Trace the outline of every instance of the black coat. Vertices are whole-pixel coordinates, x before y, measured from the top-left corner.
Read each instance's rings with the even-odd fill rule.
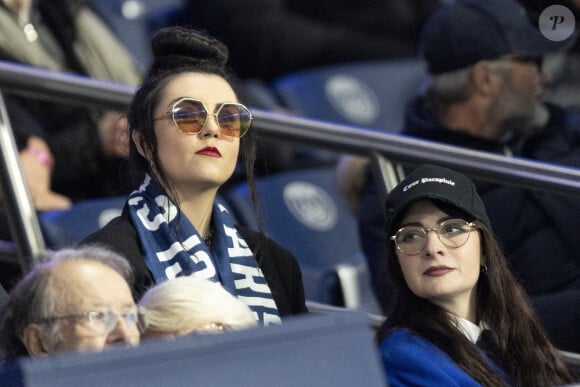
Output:
[[[267,238],[267,245],[257,249],[260,238],[258,233],[242,227],[236,227],[251,249],[256,255],[256,258],[270,288],[279,312],[281,316],[307,312],[301,273],[295,257],[288,251],[271,240]],[[120,217],[114,219],[102,229],[84,239],[80,244],[100,244],[108,246],[125,257],[131,264],[134,270],[135,280],[133,286],[135,297],[139,298],[146,290],[154,284],[154,280],[144,261],[139,237],[126,208]]]

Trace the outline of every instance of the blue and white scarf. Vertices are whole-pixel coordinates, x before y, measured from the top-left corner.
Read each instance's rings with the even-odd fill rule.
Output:
[[[212,213],[212,223],[214,227],[214,235],[211,252],[195,228],[183,213],[171,202],[160,184],[148,175],[138,190],[130,194],[128,201],[128,208],[140,239],[144,252],[145,263],[152,274],[156,284],[179,276],[196,275],[222,284],[228,291],[250,307],[259,323],[263,325],[277,324],[281,323],[277,308],[268,285],[247,242],[240,236],[226,208],[215,202]]]

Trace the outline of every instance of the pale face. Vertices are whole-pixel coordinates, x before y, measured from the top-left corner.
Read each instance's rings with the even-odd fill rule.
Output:
[[[410,256],[396,250],[397,257],[401,267],[405,281],[412,292],[419,297],[424,298],[448,310],[461,317],[471,319],[475,311],[476,284],[480,273],[481,256],[480,237],[479,232],[473,229],[470,233],[467,243],[457,248],[446,247],[439,239],[435,231],[428,232],[426,245],[421,253]],[[437,227],[443,221],[452,217],[437,208],[431,201],[424,200],[411,205],[402,220],[401,227],[408,225],[416,225],[428,228]]]
[[[54,269],[49,286],[53,290],[57,304],[55,314],[59,316],[72,315],[84,312],[110,310],[118,314],[122,314],[135,306],[131,291],[125,279],[111,268],[98,262],[88,261],[72,261],[64,262]],[[137,326],[128,324],[120,317],[113,329],[108,333],[101,333],[92,329],[88,320],[82,319],[62,319],[58,321],[60,340],[45,340],[44,345],[46,352],[75,351],[81,352],[90,351],[101,351],[106,347],[114,345],[129,346],[135,346],[139,344],[140,336]]]
[[[232,174],[236,165],[239,149],[240,139],[221,135],[216,121],[213,116],[209,116],[204,127],[198,134],[189,134],[181,132],[171,118],[155,121],[155,131],[158,143],[158,152],[161,165],[171,184],[181,196],[187,196],[200,190],[219,188]],[[170,110],[175,101],[184,97],[192,98],[202,101],[210,113],[214,113],[220,104],[226,102],[237,102],[236,95],[227,81],[219,76],[215,75],[192,73],[184,73],[176,76],[168,84],[154,113],[154,117],[160,117]]]
[[[546,80],[546,76],[537,65],[529,62],[522,62],[511,60],[506,61],[506,67],[501,73],[502,77],[501,88],[494,105],[492,114],[497,121],[508,130],[514,129],[524,134],[533,131],[533,129],[541,127],[547,122],[548,116],[548,111],[542,101],[542,97]]]

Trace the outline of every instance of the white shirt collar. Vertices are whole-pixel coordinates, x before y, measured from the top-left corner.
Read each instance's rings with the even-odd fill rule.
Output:
[[[486,324],[482,322],[478,325],[477,325],[466,319],[460,317],[456,317],[456,322],[459,329],[471,342],[476,343],[480,336],[482,331],[486,328]]]

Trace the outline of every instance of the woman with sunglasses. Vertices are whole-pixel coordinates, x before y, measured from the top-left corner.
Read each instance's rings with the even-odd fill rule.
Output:
[[[526,295],[509,271],[505,258],[490,228],[490,223],[483,204],[471,180],[455,171],[431,165],[423,165],[415,170],[389,193],[386,200],[387,220],[385,229],[389,245],[386,259],[390,275],[397,292],[387,318],[378,333],[381,354],[390,386],[480,386],[550,386],[572,382],[571,374],[548,339],[527,301]]]
[[[180,27],[171,27],[160,30],[152,39],[154,61],[142,84],[136,92],[128,110],[128,121],[130,128],[130,160],[133,172],[139,172],[142,180],[140,187],[129,196],[122,214],[82,243],[105,243],[126,256],[133,266],[136,274],[136,294],[139,298],[150,286],[180,276],[193,275],[219,282],[232,294],[249,306],[260,325],[279,324],[281,316],[306,312],[301,274],[294,256],[261,233],[238,227],[226,209],[215,200],[219,188],[230,179],[236,166],[239,151],[243,156],[249,186],[255,203],[256,195],[252,164],[255,158],[250,126],[252,118],[250,111],[239,103],[225,68],[229,52],[222,43],[209,36]]]

